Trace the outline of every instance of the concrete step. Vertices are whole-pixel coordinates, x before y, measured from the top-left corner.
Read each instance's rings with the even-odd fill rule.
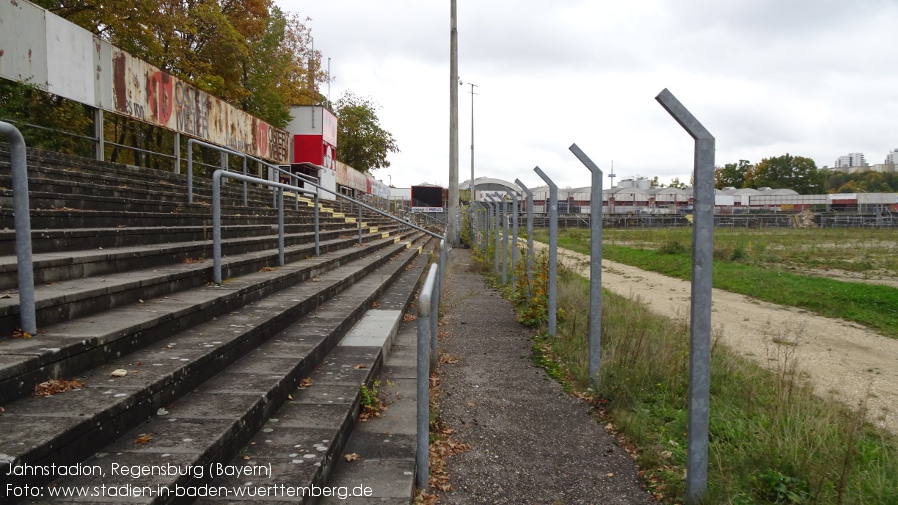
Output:
[[[408,504],[412,502],[415,485],[417,434],[417,354],[417,330],[415,321],[401,323],[393,345],[378,375],[380,397],[387,408],[379,416],[365,423],[358,423],[353,430],[342,452],[337,454],[333,471],[322,486],[345,491],[346,499],[341,499],[339,495],[310,501],[322,505],[382,503]],[[351,496],[357,486],[367,486],[366,496]],[[358,460],[349,462],[344,459],[345,454],[358,454]]]
[[[138,245],[123,247],[97,245],[104,242],[91,234],[78,238],[82,247],[85,243],[85,237],[95,249],[78,251],[70,247],[58,247],[53,250],[61,252],[38,253],[33,255],[33,271],[36,286],[76,279],[109,275],[128,271],[158,267],[172,264],[202,262],[212,256],[212,239],[185,242]],[[270,226],[263,228],[265,235],[222,239],[222,253],[226,256],[277,248],[277,235],[272,235],[275,231]],[[17,285],[17,259],[14,255],[0,256],[0,289],[14,289]],[[327,241],[357,234],[357,230],[338,223],[325,223],[320,226],[319,241]],[[285,233],[285,248],[314,242],[314,231],[303,231],[296,233]],[[159,228],[147,228],[142,235],[127,235],[131,244],[146,242],[142,240],[146,234],[154,235],[159,234]],[[296,224],[285,228],[289,230],[314,230],[314,225]],[[211,230],[206,229],[205,237],[211,236]],[[109,235],[111,239],[124,237]],[[54,242],[71,242],[58,239]],[[395,232],[395,226],[387,231]]]
[[[31,393],[35,385],[49,378],[63,378],[104,362],[109,356],[122,355],[149,343],[208,320],[243,304],[282,290],[362,257],[394,246],[402,239],[398,237],[371,240],[369,245],[351,248],[339,243],[332,252],[326,250],[318,258],[299,251],[297,260],[280,267],[268,266],[272,271],[258,265],[267,262],[276,266],[276,260],[267,252],[248,255],[223,263],[224,290],[207,284],[211,274],[209,265],[183,265],[168,274],[169,278],[153,285],[129,277],[114,285],[123,291],[109,295],[102,292],[106,287],[89,286],[90,290],[80,292],[81,299],[54,291],[52,299],[37,298],[39,330],[37,336],[27,339],[0,339],[0,404]],[[68,318],[56,324],[41,325],[41,320],[49,311],[41,306],[53,302],[52,307]],[[6,306],[11,314],[1,319],[4,325],[16,324],[16,310]],[[249,272],[241,277],[229,273],[242,268]],[[77,310],[92,311],[92,315],[78,317]],[[169,291],[173,287],[181,288],[181,292]],[[107,284],[97,280],[90,284]]]
[[[189,207],[166,213],[150,212],[129,212],[73,209],[65,207],[54,209],[33,209],[31,213],[31,226],[32,230],[51,229],[89,228],[146,227],[211,226],[212,221],[211,206],[196,204]],[[268,207],[252,208],[235,207],[223,209],[222,222],[229,225],[247,225],[276,222],[276,210]],[[0,229],[14,230],[13,212],[11,208],[1,208],[0,213]],[[303,209],[296,211],[292,209],[285,209],[285,218],[289,222],[292,218],[310,220],[312,209]],[[324,219],[327,214],[320,214]]]
[[[212,234],[212,226],[193,226],[186,223],[180,226],[164,227],[141,226],[137,227],[88,228],[32,229],[32,250],[34,254],[47,253],[55,253],[62,251],[110,249],[143,245],[155,245],[209,240]],[[276,223],[265,219],[262,223],[222,226],[222,238],[258,237],[272,234],[272,230],[276,230]],[[285,233],[299,233],[314,231],[313,220],[292,218],[287,220],[285,216]],[[15,255],[15,230],[1,230],[0,235],[0,255]],[[318,219],[321,229],[349,229],[342,220],[330,218],[323,215]]]
[[[168,463],[208,468],[209,463],[227,462],[315,368],[366,309],[401,274],[420,249],[397,244],[320,276],[317,283],[302,283],[167,340],[167,345],[153,346],[102,366],[80,377],[85,388],[45,398],[28,398],[9,404],[0,421],[0,447],[14,447],[15,453],[6,455],[18,464],[73,464],[78,461],[107,468],[106,476],[62,478],[55,487],[125,483],[141,485],[192,485],[189,478],[152,477],[140,479],[109,473],[113,464],[151,465]],[[7,477],[9,462],[0,465],[2,484],[36,483],[36,478]],[[118,367],[132,371],[127,376],[110,379],[110,373]],[[117,502],[118,498],[105,498],[91,502]],[[144,444],[134,442],[145,433]]]

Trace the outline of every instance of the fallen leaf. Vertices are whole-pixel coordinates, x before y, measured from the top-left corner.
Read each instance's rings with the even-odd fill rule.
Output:
[[[353,366],[353,368],[357,370],[365,369],[366,368],[364,364],[358,364]]]
[[[164,408],[159,408],[157,411],[157,415],[160,416],[167,415],[169,412]]]
[[[416,317],[413,315],[408,313],[403,316],[403,320],[406,322],[408,322],[416,320]]]
[[[127,375],[128,371],[124,369],[117,369],[110,373],[111,378],[112,377],[123,377]]]
[[[613,477],[614,475],[614,473],[607,473],[606,476],[609,477]]]
[[[313,382],[311,378],[305,378],[300,381],[299,386],[301,388],[309,387],[309,386],[313,385]]]
[[[360,456],[358,453],[349,453],[344,456],[345,461],[350,462],[359,460]]]
[[[33,394],[35,396],[44,396],[46,397],[71,390],[82,388],[83,384],[79,381],[75,380],[70,381],[53,379],[36,385]]]
[[[30,338],[33,336],[28,332],[24,332],[20,329],[17,328],[17,329],[13,331],[12,336],[12,338],[23,338],[25,339]]]
[[[142,304],[145,303],[142,299],[139,299],[138,302]]]
[[[152,437],[146,434],[144,434],[140,436],[135,440],[135,444],[147,444],[152,438]]]
[[[377,301],[373,301],[371,306],[372,308],[376,308],[380,306],[380,305]]]
[[[262,272],[270,272],[275,270],[274,267],[270,267],[266,266],[268,267],[263,267],[259,270],[260,274]]]
[[[2,294],[4,295],[0,295],[0,298],[5,299],[11,298],[11,295],[9,294]]]
[[[248,455],[243,455],[242,458],[244,460],[249,460],[250,458],[250,456]],[[476,185],[475,186],[476,188]]]

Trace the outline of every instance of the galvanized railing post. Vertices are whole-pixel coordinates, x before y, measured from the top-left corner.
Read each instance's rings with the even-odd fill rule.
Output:
[[[417,430],[416,471],[416,487],[427,490],[429,479],[429,381],[431,367],[429,358],[430,350],[430,319],[432,315],[432,308],[431,301],[434,296],[434,290],[437,274],[438,265],[432,264],[418,298],[417,317],[417,407],[416,412]]]
[[[362,208],[363,207],[359,206],[358,211],[358,243],[361,244],[362,242]]]
[[[278,262],[281,267],[285,264],[285,230],[284,207],[284,188],[279,186],[278,191]]]
[[[248,208],[248,182],[243,181],[243,206]],[[242,172],[244,176],[248,175],[247,172],[247,160],[246,156],[243,156],[243,163]]]
[[[222,281],[221,248],[221,208],[220,195],[221,191],[220,187],[222,171],[218,169],[213,175],[212,183],[213,185],[212,191],[213,245],[213,277],[214,283],[220,285]]]
[[[19,300],[19,321],[21,332],[33,335],[37,333],[32,249],[31,236],[30,209],[27,174],[27,157],[25,141],[19,130],[9,123],[0,122],[0,133],[6,137],[10,146],[11,177],[12,181],[15,236],[15,246],[17,261],[17,277]]]
[[[438,361],[438,334],[439,304],[442,294],[446,263],[446,250],[447,244],[445,239],[441,239],[439,247],[437,278],[435,284],[435,291],[432,297],[431,304],[431,365],[432,369],[436,368]]]
[[[320,256],[320,239],[319,216],[319,196],[317,190],[314,195],[314,252],[316,256]]]
[[[602,204],[603,182],[603,172],[576,144],[572,144],[569,149],[591,172],[591,198],[590,202],[591,222],[590,289],[589,340],[589,348],[588,371],[590,380],[598,381],[600,369],[601,351],[602,272],[602,227],[603,211]]]
[[[557,186],[538,166],[533,169],[547,184],[550,188],[549,209],[549,245],[548,312],[548,332],[550,336],[555,336],[557,327],[557,280],[558,218],[557,209],[558,205],[557,192]]]
[[[694,139],[694,200],[692,274],[690,322],[690,378],[689,382],[686,499],[690,503],[699,503],[706,493],[708,465],[711,332],[713,237],[715,139],[708,130],[665,88],[656,98],[662,106]]]
[[[524,192],[527,196],[526,204],[527,210],[527,228],[528,242],[526,262],[528,297],[527,302],[529,306],[532,297],[533,273],[533,257],[534,251],[533,240],[533,193],[517,178],[515,182]]]

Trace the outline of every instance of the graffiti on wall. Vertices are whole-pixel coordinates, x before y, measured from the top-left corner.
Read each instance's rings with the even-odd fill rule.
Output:
[[[288,135],[286,131],[276,128],[185,82],[115,47],[112,52],[113,68],[113,103],[116,112],[147,122],[192,136],[211,143],[227,146],[254,156],[282,163],[288,162]]]

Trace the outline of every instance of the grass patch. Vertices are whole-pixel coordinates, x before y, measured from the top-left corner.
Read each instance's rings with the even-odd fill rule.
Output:
[[[709,488],[704,503],[843,504],[898,504],[898,442],[894,436],[870,426],[863,400],[852,410],[835,401],[816,397],[800,376],[793,349],[801,334],[767,336],[766,353],[779,365],[767,370],[714,342],[712,349]],[[637,299],[630,299],[607,292],[603,293],[602,362],[599,380],[592,383],[587,375],[588,299],[587,281],[561,269],[558,284],[558,336],[536,338],[532,358],[570,391],[591,403],[603,423],[610,423],[637,447],[640,471],[653,492],[670,504],[684,501],[685,481],[689,331],[685,320],[674,320],[653,314]],[[520,294],[520,284],[514,289],[503,287],[505,295],[517,300],[519,310],[525,309],[530,296]],[[540,268],[535,274],[535,286],[548,274]],[[491,262],[483,268],[488,275],[492,268]]]
[[[893,338],[898,337],[898,289],[888,286],[842,281],[790,272],[786,269],[759,262],[746,262],[745,258],[756,257],[758,246],[744,238],[741,246],[733,236],[723,234],[724,241],[715,236],[715,260],[713,266],[713,287],[773,303],[802,308],[824,316],[840,318],[867,326]],[[603,258],[670,276],[688,280],[691,276],[691,241],[685,241],[684,230],[653,230],[655,238],[638,247],[607,242],[603,244]],[[585,230],[560,230],[558,246],[589,255],[589,232]],[[540,230],[534,234],[538,240],[547,241],[546,230]],[[804,250],[803,243],[800,236],[796,241],[795,249]],[[628,237],[634,239],[647,235],[649,231],[640,231],[637,236]]]

